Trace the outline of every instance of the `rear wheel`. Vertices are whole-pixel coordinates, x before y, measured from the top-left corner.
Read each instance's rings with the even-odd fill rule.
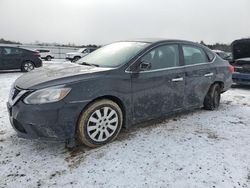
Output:
[[[22,72],[29,72],[33,70],[34,68],[34,64],[30,61],[27,61],[23,62],[23,63],[21,68]]]
[[[210,88],[204,100],[204,108],[207,110],[214,110],[218,108],[220,104],[221,94],[221,88],[219,84],[213,84]]]
[[[52,57],[51,56],[47,56],[46,59],[47,61],[51,61]]]
[[[110,100],[104,99],[95,102],[90,105],[80,116],[79,121],[77,127],[77,135],[80,142],[90,147],[98,147],[110,142],[116,138],[120,131],[123,123],[123,116],[121,108],[114,102]]]

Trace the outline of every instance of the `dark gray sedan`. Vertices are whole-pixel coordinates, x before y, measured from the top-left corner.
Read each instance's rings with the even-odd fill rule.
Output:
[[[59,140],[63,141],[78,138],[82,144],[92,147],[101,146],[115,139],[119,133],[122,127],[130,127],[137,123],[148,120],[158,118],[181,111],[203,107],[209,110],[213,110],[219,107],[221,93],[229,89],[232,83],[232,73],[233,69],[228,62],[222,59],[209,49],[196,43],[178,40],[136,40],[130,41],[117,42],[103,47],[82,58],[75,64],[52,70],[48,69],[33,71],[22,76],[16,80],[11,90],[8,105],[7,103],[11,123],[19,136],[29,138]]]
[[[37,52],[21,48],[15,47],[4,46],[0,46],[0,70],[10,70],[21,69],[21,71],[26,72],[32,71],[35,68],[41,67],[42,65],[42,61],[40,58],[40,54]]]

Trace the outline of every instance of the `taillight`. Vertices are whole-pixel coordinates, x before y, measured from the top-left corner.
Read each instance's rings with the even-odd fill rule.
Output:
[[[39,52],[35,52],[34,55],[38,57],[40,57],[40,56]]]
[[[234,66],[230,65],[229,66],[229,70],[232,74],[234,71]]]

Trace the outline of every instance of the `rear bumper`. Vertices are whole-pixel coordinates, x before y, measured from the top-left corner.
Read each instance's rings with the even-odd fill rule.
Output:
[[[244,73],[234,72],[232,76],[233,80],[234,83],[239,84],[246,85],[250,85],[250,73]]]

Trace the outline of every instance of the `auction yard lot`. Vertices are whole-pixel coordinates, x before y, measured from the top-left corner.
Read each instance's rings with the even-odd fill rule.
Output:
[[[100,187],[197,187],[250,187],[250,87],[235,87],[223,94],[220,108],[216,111],[197,110],[169,118],[160,123],[152,123],[146,126],[140,126],[127,130],[123,130],[117,140],[100,148],[92,149],[84,147],[77,147],[73,149],[66,149],[63,143],[50,143],[21,139],[17,137],[9,122],[6,104],[10,87],[14,80],[23,74],[19,72],[0,72],[0,187],[91,187],[95,186]],[[61,65],[51,62],[44,66],[56,67]]]

